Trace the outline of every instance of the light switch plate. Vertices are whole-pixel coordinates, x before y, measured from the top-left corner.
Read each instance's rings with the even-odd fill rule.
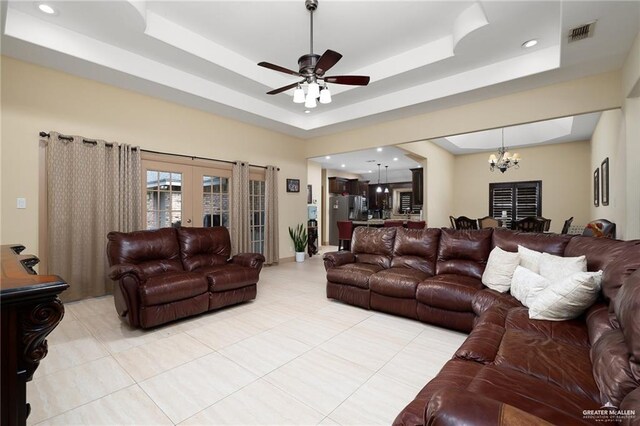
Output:
[[[17,198],[17,208],[20,209],[26,209],[26,198]]]

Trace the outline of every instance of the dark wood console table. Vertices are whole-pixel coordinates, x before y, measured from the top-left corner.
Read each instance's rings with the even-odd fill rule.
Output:
[[[46,338],[62,319],[64,314],[64,307],[57,296],[70,286],[59,277],[51,275],[37,275],[33,267],[40,261],[36,256],[19,254],[26,248],[21,245],[1,245],[0,250],[1,261],[0,300],[1,326],[0,336],[1,352],[1,389],[0,424],[4,426],[25,425],[31,408],[26,401],[26,383],[30,381],[41,360],[46,356],[48,348]]]

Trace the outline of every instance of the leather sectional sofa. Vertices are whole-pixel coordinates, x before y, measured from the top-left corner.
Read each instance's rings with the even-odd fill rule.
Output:
[[[238,254],[230,258],[231,246],[228,230],[224,227],[205,228],[165,228],[157,230],[126,233],[112,232],[108,233],[107,255],[110,266],[109,277],[116,282],[114,286],[114,301],[118,314],[126,319],[132,327],[148,328],[174,320],[250,300],[256,297],[259,274],[265,259],[261,254],[253,253]]]
[[[395,425],[524,424],[590,424],[616,420],[624,424],[640,424],[640,241],[623,241],[590,237],[549,234],[521,233],[498,228],[472,231],[444,229],[407,230],[398,228],[379,229],[359,227],[354,232],[351,251],[327,253],[324,258],[327,275],[327,296],[362,308],[378,310],[469,333],[468,338],[435,378],[429,382],[396,418]],[[496,246],[511,252],[518,252],[518,246],[566,257],[586,255],[588,271],[603,270],[602,289],[599,300],[577,319],[562,321],[533,320],[529,318],[528,309],[508,293],[499,293],[483,286],[481,279],[490,252]],[[600,412],[604,405],[636,411]]]

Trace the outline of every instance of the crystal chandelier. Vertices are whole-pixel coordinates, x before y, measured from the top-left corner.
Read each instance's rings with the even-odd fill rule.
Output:
[[[519,163],[521,159],[518,153],[510,154],[507,150],[504,145],[504,128],[502,128],[502,141],[501,148],[498,149],[498,156],[491,154],[488,161],[490,165],[490,170],[494,172],[497,168],[502,174],[508,169],[512,167],[519,168]]]

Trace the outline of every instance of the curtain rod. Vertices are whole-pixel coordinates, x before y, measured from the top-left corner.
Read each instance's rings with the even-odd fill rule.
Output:
[[[142,149],[140,147],[140,151],[143,152],[155,154],[168,155],[186,158],[189,158],[193,160],[205,160],[225,163],[230,164],[235,164],[235,161],[224,160],[205,157],[196,156],[181,154],[169,153],[165,152]],[[70,136],[60,135],[59,138],[65,140],[73,141],[73,137]],[[40,137],[45,137],[49,138],[50,134],[43,131],[39,132]],[[263,166],[259,165],[249,164],[250,167],[260,168],[267,169],[267,166]],[[83,139],[83,142],[96,144],[98,142],[95,140]],[[114,145],[112,144],[106,143],[105,145],[110,147]],[[280,172],[280,167],[276,169]]]

